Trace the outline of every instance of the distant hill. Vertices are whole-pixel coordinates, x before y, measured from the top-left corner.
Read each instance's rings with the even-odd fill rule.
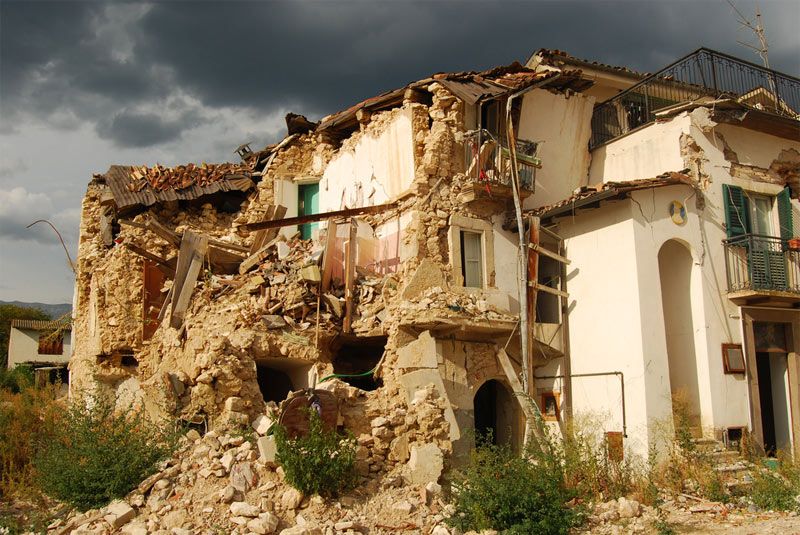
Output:
[[[66,314],[71,312],[72,308],[71,304],[67,303],[59,304],[48,304],[32,302],[33,303],[16,301],[0,301],[0,305],[5,304],[13,305],[21,307],[34,308],[40,310],[49,315],[52,319],[56,319]]]

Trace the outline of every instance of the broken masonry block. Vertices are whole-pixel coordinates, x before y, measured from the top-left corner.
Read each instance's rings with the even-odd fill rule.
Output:
[[[321,280],[321,275],[319,267],[316,265],[310,265],[302,268],[300,272],[301,276],[305,281],[313,283],[319,283]]]

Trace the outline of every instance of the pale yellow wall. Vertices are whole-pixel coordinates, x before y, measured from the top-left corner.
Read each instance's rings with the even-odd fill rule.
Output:
[[[39,331],[12,327],[10,332],[9,341],[9,345],[8,368],[12,368],[18,364],[30,362],[31,363],[67,363],[71,354],[71,331],[68,331],[64,334],[63,351],[62,355],[39,355],[38,351]]]

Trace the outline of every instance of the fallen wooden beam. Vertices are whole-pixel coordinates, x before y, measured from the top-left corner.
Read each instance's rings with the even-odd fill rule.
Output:
[[[168,260],[149,252],[145,249],[141,248],[134,244],[130,243],[123,243],[124,247],[125,247],[136,254],[155,263],[166,275],[174,277],[175,275],[175,262],[173,259],[172,263]]]
[[[208,242],[206,237],[187,230],[184,234],[181,242],[175,278],[172,289],[173,293],[170,326],[177,329],[183,325],[184,317],[208,248]]]
[[[264,260],[265,260],[269,253],[269,250],[277,244],[280,239],[276,237],[253,254],[240,263],[238,270],[240,274],[244,274]]]
[[[322,262],[322,270],[321,293],[326,293],[330,289],[333,265],[333,254],[335,247],[336,239],[337,225],[333,219],[328,219],[326,241]]]
[[[497,354],[498,361],[511,387],[514,394],[518,401],[526,419],[525,438],[524,442],[526,446],[530,443],[531,435],[536,438],[538,447],[544,447],[545,441],[545,436],[540,426],[542,421],[540,409],[532,397],[525,393],[518,376],[505,349],[500,348]]]
[[[355,216],[379,213],[396,208],[398,203],[387,204],[335,211],[274,220],[246,224],[241,227],[249,231],[276,228],[291,226],[321,221],[326,219],[342,217],[351,217]]]
[[[346,334],[351,332],[353,312],[354,312],[354,304],[353,300],[354,296],[355,280],[356,249],[355,249],[357,234],[357,224],[355,219],[350,219],[350,228],[349,239],[346,247],[345,254],[345,316],[343,322],[343,332]]]

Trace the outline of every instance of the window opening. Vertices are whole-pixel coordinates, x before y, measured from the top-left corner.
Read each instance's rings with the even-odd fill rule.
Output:
[[[545,323],[556,324],[560,323],[560,297],[556,295],[545,292],[538,292],[536,299],[536,323]],[[560,285],[561,265],[556,260],[540,255],[538,269],[538,284],[559,290]],[[551,250],[558,250],[558,248],[551,248]]]
[[[42,355],[59,355],[63,354],[63,334],[57,333],[41,333],[38,342],[38,353]]]
[[[753,232],[754,234],[766,236],[773,236],[772,208],[773,200],[771,197],[760,195],[749,194],[749,205],[751,212],[751,217]]]
[[[265,402],[271,402],[279,403],[287,398],[288,394],[294,390],[294,386],[288,374],[281,370],[261,364],[257,364],[257,380],[260,390]]]
[[[547,392],[542,394],[542,416],[545,421],[555,421],[559,420],[560,415],[559,398],[560,394],[555,392]]]
[[[483,288],[483,268],[482,241],[482,237],[481,233],[461,230],[460,234],[462,274],[465,287]]]
[[[373,373],[366,373],[374,370],[384,353],[387,339],[386,337],[365,338],[343,341],[336,352],[332,362],[335,376],[351,386],[367,391],[373,391],[383,386],[382,380],[375,378]]]

